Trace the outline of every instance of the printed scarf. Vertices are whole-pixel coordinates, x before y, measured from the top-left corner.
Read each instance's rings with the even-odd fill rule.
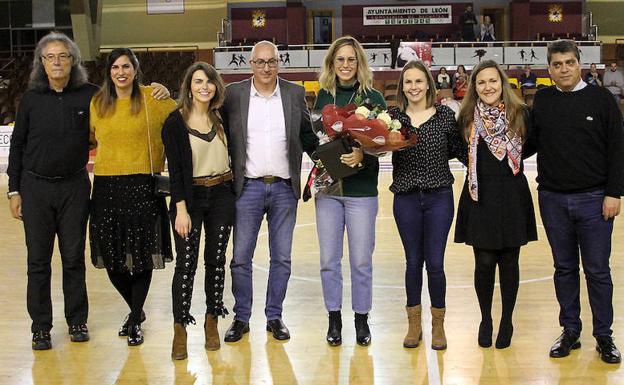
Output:
[[[474,109],[474,117],[470,133],[468,179],[470,196],[474,201],[478,201],[477,154],[477,149],[480,138],[484,140],[492,154],[501,162],[507,154],[508,164],[514,175],[518,174],[520,170],[520,166],[522,150],[522,140],[517,134],[510,138],[509,125],[506,115],[505,105],[502,103],[494,107],[486,106],[480,99]]]

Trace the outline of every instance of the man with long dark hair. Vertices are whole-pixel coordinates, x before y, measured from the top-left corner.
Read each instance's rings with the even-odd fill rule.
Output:
[[[69,335],[73,342],[89,341],[87,325],[88,305],[85,277],[84,249],[90,189],[90,182],[86,166],[89,155],[89,101],[98,88],[87,82],[87,74],[81,63],[81,54],[76,44],[63,33],[52,32],[41,39],[36,47],[28,89],[21,100],[11,141],[8,167],[10,211],[14,218],[23,220],[28,256],[27,307],[32,320],[32,348],[36,350],[51,349],[50,331],[52,327],[51,276],[51,260],[55,236],[57,235],[63,268],[63,286],[65,305],[65,317],[69,326]]]

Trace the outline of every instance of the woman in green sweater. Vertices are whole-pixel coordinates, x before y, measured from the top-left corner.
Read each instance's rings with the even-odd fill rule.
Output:
[[[351,274],[352,306],[355,316],[356,337],[359,345],[366,346],[370,343],[371,337],[367,321],[372,304],[372,257],[375,241],[375,221],[378,209],[377,186],[379,163],[375,156],[364,154],[360,148],[353,148],[352,152],[341,157],[342,162],[352,167],[363,165],[357,174],[339,180],[339,194],[317,194],[315,201],[317,230],[320,245],[321,275],[324,299],[329,315],[329,326],[326,340],[331,346],[341,345],[341,317],[343,281],[341,267],[344,233],[346,227],[349,243],[349,257]],[[321,110],[326,104],[346,105],[358,100],[367,101],[371,104],[385,106],[384,98],[380,93],[372,88],[372,73],[369,67],[366,55],[360,43],[352,37],[346,36],[338,39],[331,45],[325,58],[319,80],[321,88],[314,107]]]
[[[145,318],[143,307],[149,289],[153,269],[163,269],[165,261],[172,261],[172,256],[169,225],[164,198],[158,198],[153,193],[151,173],[161,173],[164,168],[164,154],[161,132],[164,121],[176,105],[172,99],[156,100],[150,96],[153,87],[139,86],[139,63],[131,49],[120,48],[112,51],[107,58],[107,73],[102,88],[92,99],[90,109],[91,142],[97,149],[94,170],[94,185],[92,194],[90,218],[90,242],[92,263],[99,268],[106,268],[111,282],[127,303],[131,311],[119,332],[119,336],[127,336],[128,345],[138,345],[144,342],[140,324]],[[165,216],[158,214],[164,212]]]

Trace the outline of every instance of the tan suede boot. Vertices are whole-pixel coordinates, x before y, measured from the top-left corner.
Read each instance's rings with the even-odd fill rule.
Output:
[[[445,308],[437,308],[431,307],[432,321],[432,342],[431,347],[435,350],[443,350],[447,348],[447,342],[445,334],[444,327]]]
[[[205,332],[205,349],[210,351],[214,351],[220,349],[220,340],[217,327],[218,322],[218,318],[208,313],[205,318],[205,322],[204,326]]]
[[[420,304],[413,307],[406,306],[406,308],[408,319],[408,331],[403,344],[404,348],[414,348],[418,346],[422,338],[421,312],[422,308]]]
[[[171,355],[174,360],[182,360],[187,358],[187,333],[185,327],[180,323],[174,323],[174,335],[172,347],[172,351]]]

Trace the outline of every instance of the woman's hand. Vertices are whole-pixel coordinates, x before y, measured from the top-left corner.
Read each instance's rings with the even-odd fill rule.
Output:
[[[176,214],[175,223],[174,227],[177,233],[183,238],[188,238],[192,225],[191,219],[189,214],[188,214],[186,206],[185,201],[180,201],[176,203]]]
[[[168,89],[163,85],[159,83],[154,82],[149,85],[154,88],[154,89],[151,95],[154,99],[158,100],[162,100],[166,99],[170,97],[170,93]]]
[[[341,162],[353,168],[357,166],[361,168],[361,163],[363,159],[363,151],[359,148],[352,148],[352,152],[348,154],[345,154],[341,155]]]

